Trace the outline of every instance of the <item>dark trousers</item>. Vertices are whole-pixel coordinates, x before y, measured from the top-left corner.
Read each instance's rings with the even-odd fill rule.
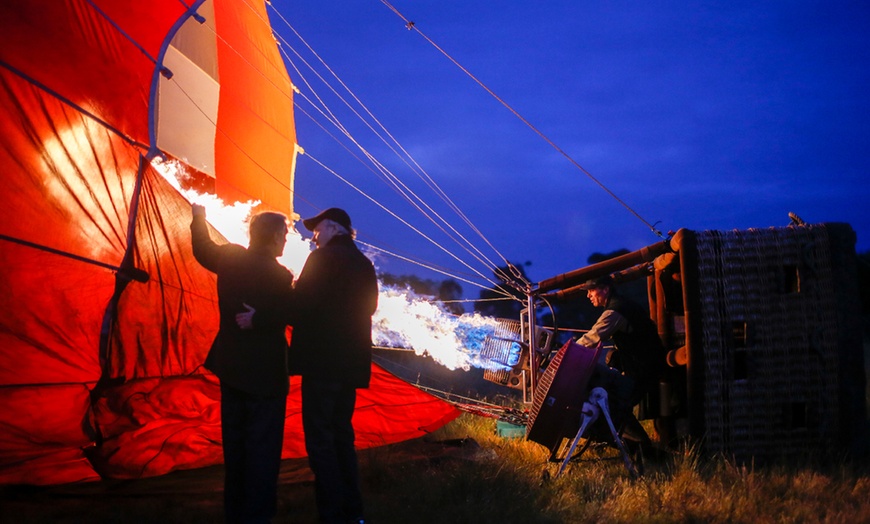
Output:
[[[597,363],[589,382],[589,390],[600,386],[607,391],[609,409],[615,425],[620,429],[625,440],[629,443],[636,442],[645,447],[651,445],[651,440],[643,427],[633,413],[633,409],[643,398],[649,385],[649,380],[642,382],[621,373],[617,370]],[[605,432],[602,427],[601,435],[608,435],[603,437],[609,441],[609,429]]]
[[[354,445],[354,430],[351,422],[355,405],[356,389],[337,382],[302,377],[302,414],[306,448],[310,466],[315,476],[315,494],[320,521],[325,523],[344,522],[363,516],[362,498],[359,485],[357,457]]]
[[[221,384],[221,413],[223,448],[225,468],[224,501],[226,522],[231,524],[268,523],[277,512],[277,484],[280,466],[287,396],[267,397],[252,395]]]

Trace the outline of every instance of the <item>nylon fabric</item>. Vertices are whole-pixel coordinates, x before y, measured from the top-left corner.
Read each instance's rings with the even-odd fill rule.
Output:
[[[129,221],[140,162],[149,139],[149,104],[155,64],[168,33],[186,9],[179,0],[31,0],[0,3],[0,177],[4,190],[0,221],[0,332],[0,484],[53,484],[110,478],[138,478],[220,463],[219,388],[215,377],[201,368],[218,323],[215,278],[193,260],[189,239],[190,204],[148,164],[142,174],[131,261],[150,276],[149,282],[119,282],[113,270],[18,243],[17,239],[117,267],[125,258]],[[267,24],[263,2],[214,0],[215,26],[221,34],[217,48],[221,88],[215,148],[216,193],[227,201],[261,199],[266,206],[292,214],[292,185],[295,144],[290,83]],[[370,390],[361,391],[355,424],[360,448],[418,437],[457,416],[457,409],[376,368]],[[283,457],[303,457],[298,385],[291,385]],[[121,291],[116,314],[106,316],[115,289]],[[101,339],[109,341],[101,362]]]
[[[218,131],[215,138],[215,161],[218,171],[215,185],[217,194],[233,201],[260,200],[266,207],[292,215],[292,170],[295,157],[295,131],[293,119],[292,87],[271,32],[263,30],[263,20],[267,19],[264,1],[240,6],[234,2],[215,2],[216,27],[221,37],[217,40],[221,90],[218,117]]]

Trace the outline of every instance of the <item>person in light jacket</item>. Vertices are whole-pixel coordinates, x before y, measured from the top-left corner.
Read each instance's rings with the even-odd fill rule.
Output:
[[[612,406],[624,421],[624,435],[630,444],[634,441],[646,455],[654,453],[651,440],[642,426],[630,410],[648,396],[657,396],[659,383],[665,368],[665,350],[648,310],[622,296],[618,293],[611,277],[607,276],[586,282],[587,296],[593,306],[604,308],[603,312],[590,330],[579,338],[577,342],[586,347],[595,348],[607,341],[612,341],[615,348],[608,361],[610,368],[600,367],[592,383],[599,379],[616,393],[611,400]],[[630,381],[614,380],[606,371],[614,368]]]

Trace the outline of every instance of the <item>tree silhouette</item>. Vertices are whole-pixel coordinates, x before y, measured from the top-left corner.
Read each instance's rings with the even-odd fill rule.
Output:
[[[859,291],[859,295],[861,300],[864,331],[864,348],[870,347],[870,251],[868,251],[857,255],[857,272]]]
[[[464,306],[458,301],[462,299],[462,288],[459,283],[452,279],[449,279],[442,281],[438,288],[438,298],[448,310],[455,314],[460,315],[465,313]]]

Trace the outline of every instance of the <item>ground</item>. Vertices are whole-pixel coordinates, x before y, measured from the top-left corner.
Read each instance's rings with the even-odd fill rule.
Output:
[[[158,477],[134,480],[111,480],[46,487],[22,486],[0,486],[0,524],[53,523],[86,523],[90,524],[141,523],[223,523],[222,502],[223,466],[214,466],[200,469],[175,472]],[[415,463],[423,464],[438,460],[464,460],[472,458],[481,449],[472,441],[436,441],[423,438],[358,452],[363,472],[375,461],[382,467],[385,460],[399,467],[414,467]],[[307,465],[307,458],[283,460],[280,474],[278,514],[273,522],[306,524],[316,522],[313,486],[313,475]],[[382,488],[363,485],[364,492],[376,499],[389,493],[371,492]]]

